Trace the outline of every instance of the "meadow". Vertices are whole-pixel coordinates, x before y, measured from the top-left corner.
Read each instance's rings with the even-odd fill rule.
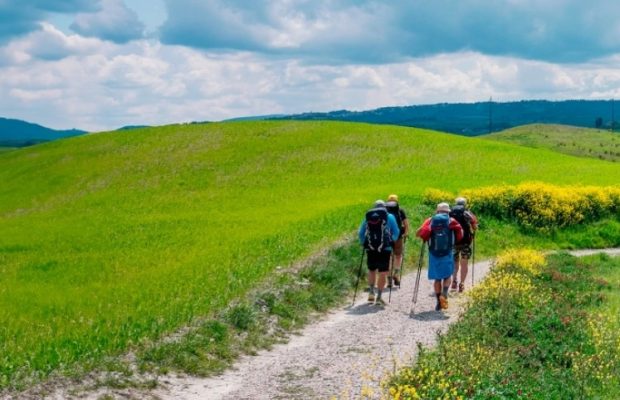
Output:
[[[453,325],[445,336],[440,337],[438,346],[432,350],[420,349],[420,355],[415,365],[400,371],[386,386],[386,397],[397,399],[444,399],[537,398],[552,399],[583,398],[615,399],[619,396],[620,346],[620,321],[618,311],[620,296],[620,259],[602,255],[593,256],[581,259],[562,253],[545,258],[542,254],[531,250],[511,250],[500,255],[493,270],[483,283],[469,292],[470,302],[466,312],[457,324]]]
[[[532,124],[517,127],[488,135],[482,136],[482,138],[536,148],[551,149],[566,154],[583,157],[591,157],[614,162],[620,161],[620,134],[604,130],[562,125]]]
[[[287,267],[328,246],[341,237],[352,237],[364,211],[375,199],[399,192],[405,204],[418,205],[426,188],[437,187],[454,193],[469,188],[535,180],[562,185],[613,185],[620,181],[620,167],[616,163],[567,156],[550,151],[408,128],[332,122],[240,122],[197,125],[177,125],[120,132],[96,133],[0,154],[0,335],[0,387],[18,387],[44,378],[54,371],[69,371],[78,365],[87,369],[97,365],[104,357],[118,355],[225,309],[281,267]],[[411,214],[417,219],[429,211],[423,206]]]

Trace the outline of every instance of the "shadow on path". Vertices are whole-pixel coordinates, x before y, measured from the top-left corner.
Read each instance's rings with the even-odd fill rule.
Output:
[[[386,307],[382,306],[375,305],[371,303],[363,303],[353,307],[349,307],[345,308],[347,314],[352,315],[360,315],[373,314],[385,310]]]
[[[410,315],[410,318],[415,320],[422,321],[427,321],[448,320],[449,316],[445,315],[442,311],[436,311],[432,310],[434,311],[427,311],[417,312],[414,314]]]

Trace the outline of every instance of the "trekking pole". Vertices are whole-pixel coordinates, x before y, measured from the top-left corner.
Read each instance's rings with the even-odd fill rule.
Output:
[[[417,302],[419,287],[421,273],[424,255],[424,251],[426,244],[423,240],[421,248],[419,261],[418,266],[414,288],[412,300],[412,303],[409,314],[411,315],[414,313],[414,309]]]
[[[475,241],[475,236],[474,234],[472,241],[472,288],[474,284],[475,265],[475,245],[476,239]]]
[[[405,259],[406,247],[407,237],[404,237],[403,240],[403,249],[401,265],[399,275],[399,289],[401,284],[402,280],[402,276],[405,262],[406,257]]]
[[[391,303],[391,297],[393,282],[393,277],[394,257],[394,251],[392,251],[390,262],[389,280],[389,292],[388,303]]]
[[[356,284],[354,294],[353,301],[351,306],[352,308],[355,302],[356,294],[358,289],[360,278],[362,267],[364,256],[366,251],[364,250],[367,250],[363,248],[359,267],[358,271]]]

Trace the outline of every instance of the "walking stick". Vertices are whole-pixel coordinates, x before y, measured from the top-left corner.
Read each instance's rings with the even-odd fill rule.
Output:
[[[394,252],[392,251],[390,262],[390,266],[389,281],[388,279],[389,285],[389,292],[388,303],[391,303],[391,296],[393,284],[393,277],[394,257]]]
[[[412,303],[409,314],[411,315],[414,313],[414,309],[417,302],[419,287],[420,278],[424,255],[424,251],[426,244],[423,240],[422,244],[420,254],[416,278],[414,286],[413,296],[412,299]]]
[[[475,266],[475,234],[472,239],[472,287],[474,286],[474,282]]]
[[[401,265],[399,275],[399,289],[401,284],[402,280],[402,276],[405,262],[406,257],[405,259],[406,247],[407,237],[406,235],[403,239],[403,249]]]
[[[366,251],[367,250],[363,248],[359,267],[358,271],[356,284],[354,294],[353,301],[351,306],[352,308],[355,302],[356,294],[358,289],[360,278],[362,267],[364,256]]]

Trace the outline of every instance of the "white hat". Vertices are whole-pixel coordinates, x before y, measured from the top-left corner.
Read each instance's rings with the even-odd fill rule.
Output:
[[[376,200],[374,204],[374,207],[385,207],[386,205],[384,201],[380,199],[378,200]]]
[[[437,208],[436,211],[439,212],[444,212],[449,213],[450,211],[450,207],[448,203],[444,202],[437,204]]]

